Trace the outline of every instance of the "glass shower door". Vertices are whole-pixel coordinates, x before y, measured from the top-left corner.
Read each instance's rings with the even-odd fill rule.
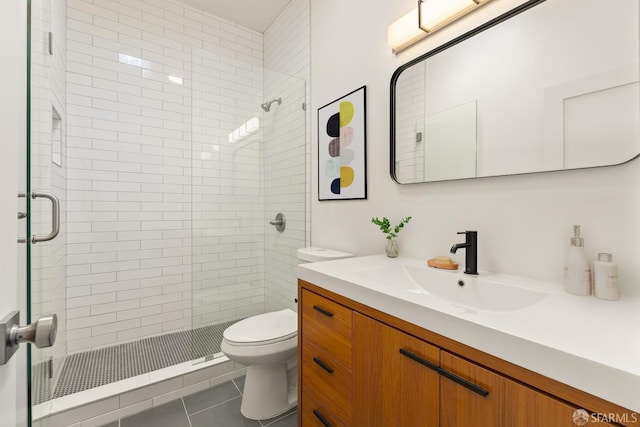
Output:
[[[27,281],[27,311],[25,323],[31,323],[45,315],[56,314],[58,322],[57,337],[54,346],[46,348],[38,348],[33,345],[29,346],[31,419],[35,421],[49,414],[49,401],[53,398],[55,382],[59,373],[65,353],[66,297],[65,285],[67,264],[66,253],[66,189],[65,126],[65,59],[64,28],[66,24],[65,4],[30,2],[30,24],[28,100],[29,113],[25,203],[28,223],[25,236]],[[45,427],[49,422],[42,419],[38,425]],[[52,34],[56,34],[57,39],[54,44]]]
[[[306,246],[308,220],[309,174],[310,139],[307,131],[306,84],[305,80],[270,70],[265,70],[265,100],[282,99],[282,105],[273,105],[270,111],[263,113],[263,121],[265,218],[264,312],[270,312],[287,308],[297,311],[297,250]],[[286,216],[286,228],[281,232],[270,223],[279,212]]]
[[[305,84],[303,80],[265,69],[259,64],[224,57],[217,53],[195,48],[192,52],[192,148],[192,323],[194,330],[192,353],[196,362],[219,356],[223,330],[231,324],[241,319],[270,310],[295,307],[295,250],[305,245],[306,211],[306,155]],[[269,222],[281,211],[287,220],[285,230],[280,234]]]

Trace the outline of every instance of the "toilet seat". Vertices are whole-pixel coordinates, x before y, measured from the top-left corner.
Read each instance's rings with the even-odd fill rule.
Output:
[[[228,344],[239,347],[246,346],[256,346],[267,345],[289,340],[297,336],[297,313],[289,309],[257,315],[243,320],[232,325],[225,330],[223,334],[223,338]]]

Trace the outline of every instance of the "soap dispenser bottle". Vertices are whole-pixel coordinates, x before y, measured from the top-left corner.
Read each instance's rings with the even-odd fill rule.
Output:
[[[571,244],[565,268],[565,290],[569,293],[577,295],[591,295],[591,271],[590,264],[584,249],[584,240],[580,235],[580,225],[574,225],[574,236],[570,239]]]
[[[601,299],[610,300],[615,300],[619,299],[618,277],[618,266],[613,262],[612,255],[608,253],[598,253],[598,260],[594,262],[594,296]]]

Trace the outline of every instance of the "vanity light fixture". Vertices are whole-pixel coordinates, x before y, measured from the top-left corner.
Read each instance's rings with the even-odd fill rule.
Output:
[[[415,8],[391,24],[388,28],[388,44],[395,54],[419,41],[427,36],[427,33],[420,28],[419,25],[418,8]]]
[[[404,49],[425,38],[434,32],[442,28],[474,10],[491,0],[418,0],[418,7],[412,10],[391,24],[388,28],[388,44],[394,53],[397,53]]]

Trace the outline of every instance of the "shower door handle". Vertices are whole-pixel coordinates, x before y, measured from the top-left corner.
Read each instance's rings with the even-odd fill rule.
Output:
[[[19,326],[20,319],[19,311],[13,311],[0,320],[0,331],[4,331],[4,339],[0,338],[0,365],[6,364],[17,350],[20,344],[28,342],[39,348],[44,348],[53,346],[55,342],[57,333],[57,316],[54,314],[49,314],[39,317],[38,320],[24,327]]]
[[[49,241],[53,239],[59,234],[60,226],[60,203],[58,198],[51,193],[34,191],[28,194],[32,198],[30,199],[45,198],[51,201],[52,208],[51,212],[52,220],[51,232],[46,235],[32,235],[31,240],[32,244]],[[17,197],[25,197],[25,193],[19,193]],[[19,239],[18,243],[25,243],[25,239]]]

